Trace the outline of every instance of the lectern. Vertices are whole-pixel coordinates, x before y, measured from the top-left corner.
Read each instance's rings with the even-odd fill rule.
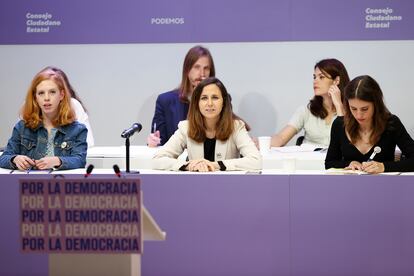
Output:
[[[37,178],[25,178],[20,180],[21,251],[26,252],[49,253],[49,276],[140,276],[141,272],[141,257],[144,241],[163,241],[166,237],[166,233],[162,231],[143,204],[139,177],[116,178],[113,176],[85,178],[81,177],[65,177],[57,179],[41,176]]]
[[[141,276],[141,254],[49,254],[49,276],[112,276],[116,275],[123,276]],[[143,226],[143,241],[164,241],[166,238],[166,233],[161,230],[146,208],[143,206],[142,211],[143,218],[142,222]]]

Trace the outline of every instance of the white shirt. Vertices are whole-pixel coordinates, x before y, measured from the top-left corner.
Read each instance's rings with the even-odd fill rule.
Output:
[[[84,124],[88,130],[87,139],[88,148],[94,146],[94,139],[91,127],[89,122],[88,115],[78,100],[71,98],[71,104],[78,122]]]
[[[329,124],[324,120],[318,117],[314,116],[306,106],[300,106],[296,111],[293,116],[290,120],[288,124],[294,127],[298,132],[304,129],[304,143],[305,143],[327,147],[329,146],[330,138],[331,127],[334,120],[337,116],[334,116]]]

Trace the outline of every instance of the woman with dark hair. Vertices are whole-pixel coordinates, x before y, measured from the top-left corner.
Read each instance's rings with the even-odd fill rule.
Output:
[[[390,113],[384,103],[383,94],[377,82],[371,76],[359,76],[351,81],[345,90],[344,107],[346,116],[337,118],[333,124],[331,134],[331,140],[325,162],[326,169],[333,168],[343,168],[353,170],[358,170],[370,173],[414,171],[414,142],[397,116]],[[397,162],[394,161],[396,144],[401,149],[402,153],[406,158]]]
[[[87,127],[88,131],[87,142],[88,143],[88,147],[90,147],[94,146],[94,139],[91,126],[89,121],[89,117],[86,109],[83,103],[72,86],[65,72],[59,68],[53,66],[49,66],[45,68],[41,71],[50,70],[56,73],[60,74],[66,83],[67,87],[68,87],[71,98],[71,103],[73,110],[74,110],[77,121],[83,124]]]
[[[275,147],[283,146],[289,142],[293,136],[294,136],[304,128],[304,143],[327,147],[329,144],[330,131],[333,120],[338,116],[343,116],[342,96],[344,88],[349,82],[349,77],[345,66],[339,61],[335,59],[325,59],[318,62],[314,67],[313,82],[314,96],[310,101],[307,107],[299,107],[287,125],[277,134],[272,136],[271,145]]]
[[[192,95],[189,108],[188,119],[179,123],[178,129],[160,151],[154,156],[153,165],[153,169],[199,171],[203,172],[221,170],[260,170],[262,166],[261,161],[261,156],[247,132],[244,122],[237,118],[234,114],[231,106],[230,97],[221,81],[213,77],[204,80],[196,87]],[[177,159],[178,156],[187,148],[189,161]]]
[[[27,93],[23,108],[21,110],[21,116],[22,120],[15,125],[12,135],[2,156],[0,156],[0,167],[11,169],[25,170],[34,168],[37,169],[49,169],[53,168],[62,169],[72,169],[84,167],[86,162],[87,141],[86,143],[87,131],[85,126],[77,122],[70,101],[71,98],[68,87],[62,76],[58,73],[50,70],[43,70],[34,77]]]

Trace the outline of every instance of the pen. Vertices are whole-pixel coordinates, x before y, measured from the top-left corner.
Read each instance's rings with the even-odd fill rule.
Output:
[[[156,132],[156,123],[154,121],[153,128],[153,133]]]
[[[381,148],[378,146],[376,146],[373,151],[373,152],[367,161],[368,162],[374,161],[373,160],[376,154],[380,153],[381,152]]]
[[[34,167],[30,166],[29,167],[26,171],[27,174],[29,174],[29,173],[32,169]]]

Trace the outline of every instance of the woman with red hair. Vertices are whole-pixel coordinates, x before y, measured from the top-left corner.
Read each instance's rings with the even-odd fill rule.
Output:
[[[21,111],[21,115],[22,119],[15,125],[12,135],[2,156],[0,156],[0,167],[4,168],[24,170],[31,169],[72,169],[84,167],[86,163],[87,141],[86,143],[87,131],[85,126],[77,122],[70,103],[70,94],[66,83],[61,75],[50,70],[41,70],[33,79],[27,93],[24,105]]]

